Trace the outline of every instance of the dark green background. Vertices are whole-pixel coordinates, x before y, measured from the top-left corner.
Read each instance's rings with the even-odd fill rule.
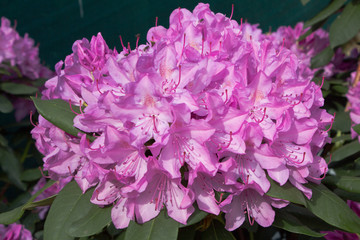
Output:
[[[55,63],[65,58],[65,56],[71,53],[71,47],[74,41],[85,37],[89,39],[100,31],[110,48],[120,49],[120,42],[118,36],[121,34],[125,43],[129,41],[134,49],[136,39],[135,34],[141,33],[140,42],[145,43],[147,30],[155,25],[155,16],[159,16],[159,25],[168,26],[169,15],[175,8],[184,7],[192,10],[197,5],[198,1],[160,0],[162,1],[148,0],[82,0],[83,10],[83,17],[80,16],[80,0],[0,0],[0,16],[5,16],[12,21],[17,20],[17,29],[21,35],[27,32],[40,46],[40,57],[52,70]],[[229,16],[231,12],[231,4],[235,4],[235,9],[233,19],[240,20],[240,18],[246,19],[251,23],[259,23],[263,30],[268,31],[270,26],[274,30],[281,25],[294,25],[299,21],[304,21],[312,17],[321,9],[328,4],[329,0],[312,0],[303,7],[300,0],[275,0],[271,1],[259,0],[213,0],[209,1],[212,12],[221,12]]]

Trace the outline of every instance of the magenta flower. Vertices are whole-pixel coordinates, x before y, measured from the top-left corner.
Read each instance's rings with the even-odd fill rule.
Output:
[[[30,231],[26,229],[23,225],[15,223],[13,223],[6,227],[5,226],[1,224],[0,227],[1,240],[32,240],[33,238]]]
[[[39,124],[32,132],[38,148],[44,155],[44,168],[53,179],[66,179],[73,176],[84,192],[91,187],[96,187],[91,202],[101,206],[113,204],[112,219],[116,228],[126,228],[131,220],[143,223],[156,217],[165,208],[169,216],[184,225],[193,211],[195,202],[201,210],[217,215],[222,211],[226,213],[226,229],[233,230],[240,227],[247,216],[251,224],[255,221],[266,228],[274,222],[275,209],[287,206],[287,201],[270,198],[266,194],[270,187],[269,177],[280,184],[291,183],[311,199],[311,190],[303,186],[310,181],[318,183],[327,170],[326,160],[316,155],[329,139],[326,131],[334,118],[321,108],[324,101],[320,88],[311,82],[314,73],[303,59],[287,47],[283,47],[262,34],[255,25],[238,23],[222,14],[213,14],[207,4],[199,4],[192,12],[180,8],[172,11],[169,29],[159,26],[152,27],[147,34],[148,44],[138,46],[133,50],[124,46],[120,53],[109,49],[100,33],[89,41],[85,39],[76,41],[73,46],[73,53],[56,65],[57,76],[47,81],[43,93],[43,99],[62,99],[80,107],[81,111],[74,119],[74,126],[96,138],[90,143],[82,132],[79,136],[71,136],[40,117]],[[294,40],[299,33],[296,29]]]
[[[7,18],[3,17],[1,18],[0,35],[0,68],[3,68],[8,71],[11,75],[2,75],[0,79],[1,82],[9,82],[22,83],[21,78],[32,80],[43,78],[49,78],[53,76],[53,73],[47,68],[41,64],[38,54],[39,50],[37,46],[34,46],[34,39],[29,38],[27,34],[22,38],[15,29],[16,26],[12,27],[10,22]],[[18,122],[35,109],[32,102],[28,100],[14,96],[9,96],[15,107],[15,117]],[[12,67],[18,68],[19,72],[12,71]]]

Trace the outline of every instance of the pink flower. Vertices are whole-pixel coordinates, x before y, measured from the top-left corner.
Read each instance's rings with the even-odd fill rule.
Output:
[[[32,240],[33,238],[30,231],[26,229],[23,225],[15,223],[13,223],[6,227],[4,225],[0,225],[0,229],[1,239],[4,240]]]
[[[233,230],[240,227],[247,215],[251,224],[256,221],[263,227],[271,226],[276,212],[272,209],[287,206],[287,201],[269,198],[266,194],[270,187],[269,177],[281,184],[290,183],[310,198],[312,191],[303,186],[310,181],[318,183],[327,170],[325,159],[317,156],[319,151],[329,140],[326,130],[333,120],[333,116],[321,109],[324,100],[318,86],[311,82],[314,73],[302,58],[293,51],[270,40],[254,25],[237,23],[224,15],[211,12],[208,4],[199,4],[192,12],[180,8],[173,11],[168,29],[158,25],[150,29],[147,36],[148,43],[132,50],[123,46],[121,53],[109,49],[100,34],[89,41],[85,39],[76,41],[73,46],[73,53],[56,65],[57,76],[47,81],[43,95],[44,99],[59,98],[76,105],[82,111],[74,119],[74,126],[94,136],[94,142],[86,141],[86,135],[70,136],[40,117],[39,125],[32,132],[39,149],[44,155],[44,167],[53,179],[62,179],[73,176],[84,192],[91,187],[96,187],[91,202],[101,206],[113,204],[112,219],[116,228],[126,228],[131,220],[143,223],[156,217],[164,207],[170,217],[184,224],[192,213],[195,201],[200,209],[213,214],[226,213],[226,229]],[[299,27],[292,38],[298,37]]]
[[[39,49],[34,44],[34,40],[30,38],[26,33],[24,37],[21,37],[15,29],[15,27],[11,27],[10,21],[6,18],[2,16],[1,20],[0,33],[0,68],[3,68],[11,74],[9,75],[2,75],[0,81],[5,82],[23,83],[31,85],[31,81],[41,78],[49,78],[54,75],[50,70],[41,64],[38,54]],[[31,112],[36,110],[30,100],[7,94],[7,95],[14,104],[15,110],[15,117],[16,121],[19,121]],[[17,73],[13,68],[19,69]]]

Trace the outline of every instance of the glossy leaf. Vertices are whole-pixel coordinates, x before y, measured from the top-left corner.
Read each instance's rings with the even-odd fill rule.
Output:
[[[276,212],[275,219],[273,223],[273,226],[283,229],[290,232],[316,237],[321,237],[325,235],[315,231],[306,225],[293,215],[283,210],[280,210]]]
[[[331,156],[331,160],[332,162],[336,162],[344,159],[360,151],[360,143],[356,140],[352,142],[342,146],[334,151]],[[327,160],[330,160],[330,157],[328,157]]]
[[[6,172],[10,180],[14,185],[23,190],[27,190],[25,184],[21,181],[20,177],[21,171],[21,166],[19,161],[14,154],[11,149],[0,148],[0,165],[4,172]]]
[[[0,214],[0,224],[10,224],[20,219],[29,205],[32,204],[33,200],[38,196],[45,190],[51,186],[55,183],[54,181],[50,180],[50,181],[46,183],[44,187],[37,192],[23,205],[6,212]]]
[[[287,207],[283,208],[278,211],[285,211],[290,214],[294,216],[305,225],[317,232],[326,230],[327,231],[332,231],[336,229],[337,228],[325,222],[321,219],[316,216],[308,209],[306,207],[295,204],[290,203]]]
[[[37,201],[26,204],[23,208],[25,210],[30,210],[40,206],[48,206],[52,204],[55,199],[57,195],[53,195],[53,196]]]
[[[360,29],[360,4],[356,1],[350,1],[345,7],[343,11],[335,20],[332,24],[330,28],[329,34],[330,42],[331,47],[334,48],[338,46],[347,42],[357,34]]]
[[[0,95],[0,112],[4,113],[8,113],[12,111],[13,110],[13,106],[11,102],[5,95],[1,94]]]
[[[161,211],[157,217],[143,224],[138,224],[132,221],[130,223],[126,231],[125,240],[135,240],[133,239],[140,240],[176,240],[178,235],[178,229],[179,223],[167,216],[166,211]]]
[[[79,202],[83,196],[80,188],[78,187],[76,182],[72,181],[65,186],[59,193],[57,197],[53,203],[50,209],[44,225],[44,240],[70,240],[75,239],[68,235],[66,230],[69,226],[70,217],[71,213],[75,207]]]
[[[347,0],[334,0],[325,8],[321,11],[314,17],[306,22],[305,21],[304,28],[306,28],[319,22],[327,18],[337,11],[346,1]]]
[[[72,221],[68,230],[68,234],[75,237],[81,237],[90,236],[98,233],[106,226],[111,223],[111,211],[112,207],[110,207],[100,208],[99,206],[89,203],[92,205],[90,210],[86,212],[88,213],[79,219],[75,221]],[[74,215],[74,213],[71,214]],[[90,203],[90,198],[89,201]]]
[[[10,94],[17,95],[28,95],[35,94],[38,90],[38,88],[31,86],[23,84],[9,82],[5,82],[0,84],[0,89]]]
[[[355,132],[360,135],[360,124],[356,125],[352,127]]]
[[[325,184],[326,183],[331,184],[341,189],[345,190],[349,192],[358,193],[360,194],[360,179],[359,177],[343,176],[329,176],[324,179]]]
[[[70,107],[69,102],[59,99],[45,100],[40,100],[42,99],[31,97],[40,115],[42,116],[51,123],[58,127],[66,132],[71,135],[76,136],[81,131],[73,126],[73,119],[75,118],[76,114],[72,112]],[[71,108],[76,109],[75,105]]]
[[[324,49],[319,53],[311,59],[311,68],[313,69],[321,67],[329,63],[331,60],[334,54],[334,53],[331,47],[328,47]]]
[[[328,189],[322,184],[318,185],[311,183],[305,185],[312,190],[312,198],[306,201],[306,207],[314,214],[326,222],[330,224],[346,231],[356,233],[360,233],[360,219],[348,206],[344,201],[335,194]]]
[[[349,192],[342,189],[336,188],[333,191],[334,193],[340,197],[345,200],[350,200],[358,202],[360,202],[360,194]]]
[[[268,178],[271,184],[269,191],[265,194],[271,197],[287,200],[291,202],[303,205],[305,204],[305,200],[304,196],[301,191],[300,191],[289,183],[287,183],[282,186],[281,186],[276,182],[272,179]]]
[[[29,169],[25,170],[21,173],[21,177],[20,177],[22,181],[34,181],[40,179],[42,176],[41,171],[37,168],[32,168],[34,169]]]
[[[202,239],[211,240],[234,240],[236,239],[233,234],[225,229],[224,225],[217,221],[212,221],[208,229],[202,233]]]
[[[10,224],[15,222],[20,219],[23,214],[24,214],[25,210],[24,211],[23,206],[21,206],[4,213],[1,213],[0,216],[0,224]]]

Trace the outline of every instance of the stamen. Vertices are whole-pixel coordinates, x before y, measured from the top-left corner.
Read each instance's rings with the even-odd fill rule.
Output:
[[[218,56],[220,54],[222,46],[222,41],[219,41],[219,45]]]
[[[44,175],[44,173],[41,167],[38,167],[41,173],[41,175],[45,178],[50,179],[50,176],[48,176]]]
[[[186,34],[184,33],[183,45],[180,56],[179,60],[177,65],[181,65],[180,64],[183,54],[185,46],[185,44]]]
[[[178,18],[180,27],[182,28],[181,18],[180,17],[181,9],[179,6],[178,11],[179,11],[178,14]]]
[[[264,108],[264,112],[261,120],[258,120],[254,119],[257,124],[258,122],[258,124],[262,122],[263,121],[264,121],[266,114],[266,108]]]
[[[70,98],[68,102],[69,102],[70,109],[74,114],[79,115],[81,115],[79,113],[75,112],[72,108],[71,100]],[[81,108],[81,107],[80,106],[80,108]]]
[[[83,113],[82,108],[82,103],[83,105],[82,100],[80,100],[80,104],[79,108],[82,116]]]
[[[281,45],[280,51],[276,54],[277,58],[280,54],[284,46],[285,42],[285,38],[283,38],[282,47]]]
[[[330,127],[328,127],[330,128],[324,131],[322,131],[328,133],[331,129],[333,125],[334,119],[335,121],[336,113],[335,111],[333,117],[334,118],[332,118]]]
[[[127,48],[129,53],[131,53],[131,51],[130,42],[128,42]]]
[[[140,37],[140,34],[137,34],[136,37],[137,37],[136,44],[136,50],[138,50],[138,45]]]
[[[33,113],[34,112],[30,111],[30,121],[33,126],[36,127],[38,126],[38,123],[36,124],[33,123],[32,118]]]
[[[320,90],[321,90],[322,87],[324,83],[324,77],[323,75],[321,85],[319,87],[315,92],[316,93]]]
[[[230,138],[228,144],[223,148],[225,149],[229,148],[231,144],[233,139],[232,136],[232,131],[229,132]]]
[[[99,80],[97,78],[96,81],[96,85],[97,89],[100,94],[104,94],[100,91],[99,87],[99,83],[98,85]]]
[[[233,15],[234,9],[234,4],[232,4],[232,8],[230,18],[229,16],[229,20],[231,20]]]
[[[155,115],[152,115],[153,122],[154,132],[158,134],[159,132],[157,129],[156,124],[156,120]]]
[[[215,202],[219,204],[223,201],[222,200],[224,193],[221,193],[220,196],[220,198],[218,202],[216,198],[215,197]],[[204,183],[206,183],[205,180]]]
[[[238,37],[242,32],[243,22],[243,18],[241,18],[240,23],[241,21],[240,28],[240,29],[237,35]]]
[[[156,15],[155,22],[155,27],[157,27],[158,23],[158,17]]]
[[[297,103],[293,103],[292,107],[293,105],[293,107],[300,104],[302,101],[303,97],[303,93],[301,93],[300,96],[300,98],[298,102]]]
[[[126,49],[123,43],[122,37],[123,36],[119,35],[120,41],[123,48],[123,51]]]

